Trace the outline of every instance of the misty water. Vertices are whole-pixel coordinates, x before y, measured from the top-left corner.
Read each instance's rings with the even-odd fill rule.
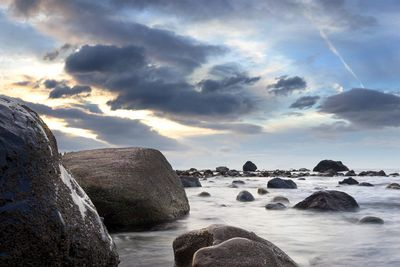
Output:
[[[376,187],[370,187],[342,185],[338,186],[338,182],[346,177],[305,177],[306,181],[294,179],[299,189],[267,189],[270,193],[266,195],[257,195],[257,187],[266,187],[269,178],[249,177],[234,178],[230,177],[214,177],[202,182],[203,188],[186,188],[191,208],[190,215],[178,221],[161,226],[151,231],[113,234],[119,252],[122,266],[141,266],[145,267],[164,266],[173,266],[173,259],[172,240],[181,234],[188,231],[205,227],[211,224],[227,224],[247,229],[272,242],[283,250],[301,266],[361,266],[366,267],[387,266],[400,267],[400,190],[392,190],[384,188],[389,182],[399,182],[400,178],[394,177],[354,177],[360,182],[370,182]],[[316,191],[315,187],[344,191],[354,197],[361,207],[358,212],[342,212],[332,213],[294,210],[291,207],[311,194]],[[277,211],[267,210],[263,207],[271,201],[273,197],[278,195],[286,197],[290,200],[289,209]],[[368,215],[380,217],[385,221],[385,225],[362,225],[357,223],[359,219]],[[236,196],[242,190],[249,190],[257,199],[253,202],[244,203],[236,201]],[[242,180],[246,183],[236,188],[228,188],[232,181],[238,179]],[[197,196],[202,190],[210,193],[211,197],[206,198]]]

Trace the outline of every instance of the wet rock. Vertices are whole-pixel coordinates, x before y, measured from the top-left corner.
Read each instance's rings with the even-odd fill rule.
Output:
[[[328,190],[324,191],[319,191],[314,193],[310,196],[295,205],[294,208],[299,209],[307,209],[323,211],[353,211],[359,208],[358,204],[354,198],[346,193],[340,191],[332,190]]]
[[[301,177],[296,180],[306,180],[306,178],[302,177]]]
[[[76,177],[90,197],[98,210],[100,216],[104,217],[104,222],[109,229],[116,230],[123,230],[138,229],[173,220],[187,214],[189,210],[189,205],[185,191],[179,178],[172,169],[165,157],[158,150],[142,148],[108,148],[68,153],[63,156],[63,161]]]
[[[71,175],[64,167],[61,162],[55,138],[47,126],[35,112],[13,99],[5,97],[0,97],[0,266],[117,266],[119,261],[115,246],[90,199]]]
[[[276,196],[272,199],[272,202],[289,203],[290,202],[289,199],[283,196]]]
[[[293,181],[289,179],[276,178],[272,178],[274,179],[269,180],[267,186],[269,188],[274,188],[291,189],[296,189],[297,187],[296,183]]]
[[[335,172],[348,171],[350,170],[340,161],[326,160],[321,160],[313,170],[315,172],[326,172],[330,170]]]
[[[241,175],[240,174],[238,171],[234,170],[229,170],[226,174],[229,176],[234,177]]]
[[[212,177],[213,175],[213,171],[209,170],[205,170],[203,174],[204,174],[205,177]]]
[[[269,210],[282,210],[287,208],[284,204],[277,202],[279,203],[270,203],[265,206],[266,209]]]
[[[252,162],[251,161],[247,161],[243,166],[243,171],[253,172],[257,170],[257,166]]]
[[[371,216],[367,216],[360,219],[359,223],[364,224],[384,224],[384,220],[378,217]]]
[[[257,193],[261,195],[266,195],[264,194],[270,193],[264,188],[258,188],[257,191]]]
[[[235,184],[245,184],[245,182],[241,180],[233,180],[232,183]]]
[[[218,172],[222,174],[227,173],[229,170],[230,169],[224,166],[221,166],[216,168],[216,172]]]
[[[366,182],[362,182],[357,185],[362,186],[372,187],[375,186],[373,184]]]
[[[245,190],[243,191],[241,191],[237,196],[236,200],[243,202],[250,202],[255,200],[252,194],[249,192]]]
[[[184,188],[197,187],[202,187],[201,183],[197,177],[184,176],[180,176],[180,179],[182,184]]]
[[[356,172],[355,174],[354,170],[351,170],[347,172],[346,171],[345,176],[356,176]]]
[[[359,184],[359,182],[351,177],[347,178],[343,180],[338,182],[338,183],[342,185],[343,184],[351,185],[355,185]]]
[[[199,230],[195,230],[184,234],[176,238],[173,243],[173,247],[176,267],[232,267],[256,266],[259,267],[294,267],[298,266],[287,254],[270,242],[259,237],[255,234],[239,228],[225,225],[213,225]]]
[[[364,171],[359,173],[358,176],[383,176],[381,177],[387,176],[385,172],[382,170],[380,171]]]
[[[210,197],[211,196],[210,193],[206,192],[202,192],[197,195],[200,197]]]
[[[310,170],[306,168],[301,168],[297,171],[302,172],[309,172]]]
[[[392,183],[390,184],[385,188],[390,189],[395,189],[399,190],[400,188],[400,184],[396,183]]]
[[[389,176],[396,177],[400,176],[400,174],[398,173],[392,173],[390,174],[389,175]]]
[[[189,171],[192,172],[197,172],[197,169],[195,168],[190,168]]]

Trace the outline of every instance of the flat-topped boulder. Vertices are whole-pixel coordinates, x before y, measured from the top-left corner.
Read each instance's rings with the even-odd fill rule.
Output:
[[[269,180],[267,184],[268,189],[269,188],[284,189],[295,189],[297,188],[297,184],[293,181],[290,179],[274,178],[270,180]]]
[[[314,193],[310,196],[295,205],[294,208],[299,209],[308,210],[331,211],[351,211],[358,210],[359,206],[356,200],[351,196],[344,192],[333,190],[328,190],[324,191],[318,191]]]
[[[0,97],[0,266],[117,266],[119,261],[115,246],[100,218],[92,202],[73,177],[62,165],[54,136],[46,125],[35,112],[13,99],[5,97]]]
[[[327,160],[321,160],[313,170],[315,172],[334,172],[349,171],[348,167],[344,165],[341,161]]]
[[[248,266],[271,267],[294,267],[298,266],[286,253],[272,243],[258,236],[254,232],[249,232],[243,229],[226,225],[211,225],[205,228],[188,232],[176,238],[173,243],[173,247],[176,267],[190,267],[194,266],[211,267],[219,266],[224,267],[239,267]]]
[[[104,218],[104,222],[111,230],[126,230],[152,226],[181,217],[189,212],[189,204],[182,183],[164,156],[158,150],[143,148],[110,148],[67,153],[63,157],[63,162],[74,175],[91,198],[99,213]]]

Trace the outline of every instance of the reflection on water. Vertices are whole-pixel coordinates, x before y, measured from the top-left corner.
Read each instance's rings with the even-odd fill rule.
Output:
[[[247,183],[236,188],[229,188],[232,178],[215,177],[202,182],[204,188],[190,188],[186,190],[190,202],[191,210],[190,215],[176,222],[164,225],[153,231],[114,234],[113,238],[117,245],[121,260],[121,266],[141,266],[145,267],[164,266],[173,266],[172,240],[179,235],[190,230],[202,228],[214,223],[228,224],[246,229],[272,242],[281,248],[301,266],[361,266],[366,267],[387,266],[400,267],[400,190],[389,190],[384,187],[390,182],[399,182],[400,178],[386,177],[357,177],[357,180],[380,185],[373,187],[351,186],[338,186],[337,182],[344,177],[325,178],[321,177],[307,177],[305,181],[295,180],[298,186],[297,190],[283,189],[268,189],[270,193],[262,196],[257,195],[257,187],[265,187],[269,178],[239,178]],[[263,207],[275,196],[281,195],[290,199],[290,207],[314,192],[316,187],[345,191],[354,197],[358,202],[361,208],[358,212],[344,213],[322,213],[289,209],[281,211],[267,210]],[[358,225],[357,220],[367,215],[378,216],[385,220],[385,225]],[[243,189],[250,191],[256,198],[255,202],[244,203],[236,201],[236,196]],[[212,197],[202,198],[197,196],[202,190],[210,193]]]

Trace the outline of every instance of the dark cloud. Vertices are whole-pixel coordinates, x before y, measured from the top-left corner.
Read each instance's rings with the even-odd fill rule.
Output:
[[[78,48],[77,46],[73,45],[66,43],[68,44],[65,44],[59,48],[55,50],[48,52],[43,56],[43,59],[46,61],[53,61],[57,59],[60,56],[67,55],[65,54],[69,53]]]
[[[89,103],[85,103],[81,104],[74,104],[72,105],[73,107],[80,108],[86,111],[88,111],[92,113],[101,114],[103,114],[103,112],[99,107],[97,104]]]
[[[52,130],[53,133],[56,138],[59,151],[62,152],[76,151],[94,149],[109,147],[110,145],[106,143],[102,142],[89,138],[87,138],[66,133],[56,130]]]
[[[310,108],[317,103],[317,101],[321,98],[318,96],[306,96],[298,98],[294,103],[293,102],[290,106],[290,108],[305,109]]]
[[[257,81],[259,77],[248,77],[243,74],[239,76],[229,77],[218,80],[209,81],[206,83],[213,83],[218,90],[204,89],[205,83],[200,84],[201,89],[197,91],[197,86],[186,81],[186,77],[179,76],[173,70],[152,64],[141,47],[131,46],[122,47],[97,45],[98,46],[86,46],[66,59],[65,68],[77,81],[118,93],[117,98],[108,102],[112,109],[148,109],[169,114],[185,116],[190,115],[205,117],[215,116],[220,117],[229,117],[242,115],[255,109],[255,103],[250,94],[243,89]],[[234,86],[236,90],[225,90]]]
[[[48,79],[43,82],[43,83],[46,89],[52,89],[59,85],[61,85],[59,84],[63,82],[59,82],[59,81],[52,79]]]
[[[392,94],[380,92],[375,90],[367,89],[360,89],[356,88],[339,94],[328,97],[320,106],[320,110],[321,112],[334,114],[336,117],[347,120],[356,126],[372,128],[389,126],[396,127],[400,127],[400,97]]]
[[[16,0],[12,1],[11,7],[16,14],[19,15],[27,17],[38,11],[39,9],[40,4],[41,0]]]
[[[84,93],[90,93],[92,90],[90,86],[82,85],[76,85],[72,87],[66,86],[57,86],[50,92],[49,97],[50,98],[61,98],[73,96],[78,95]]]
[[[290,94],[296,91],[301,91],[305,89],[306,89],[307,85],[306,81],[302,78],[298,76],[289,77],[286,75],[278,78],[277,79],[276,83],[271,84],[267,86],[267,89],[269,89],[269,92],[275,95],[283,95],[285,96]]]

